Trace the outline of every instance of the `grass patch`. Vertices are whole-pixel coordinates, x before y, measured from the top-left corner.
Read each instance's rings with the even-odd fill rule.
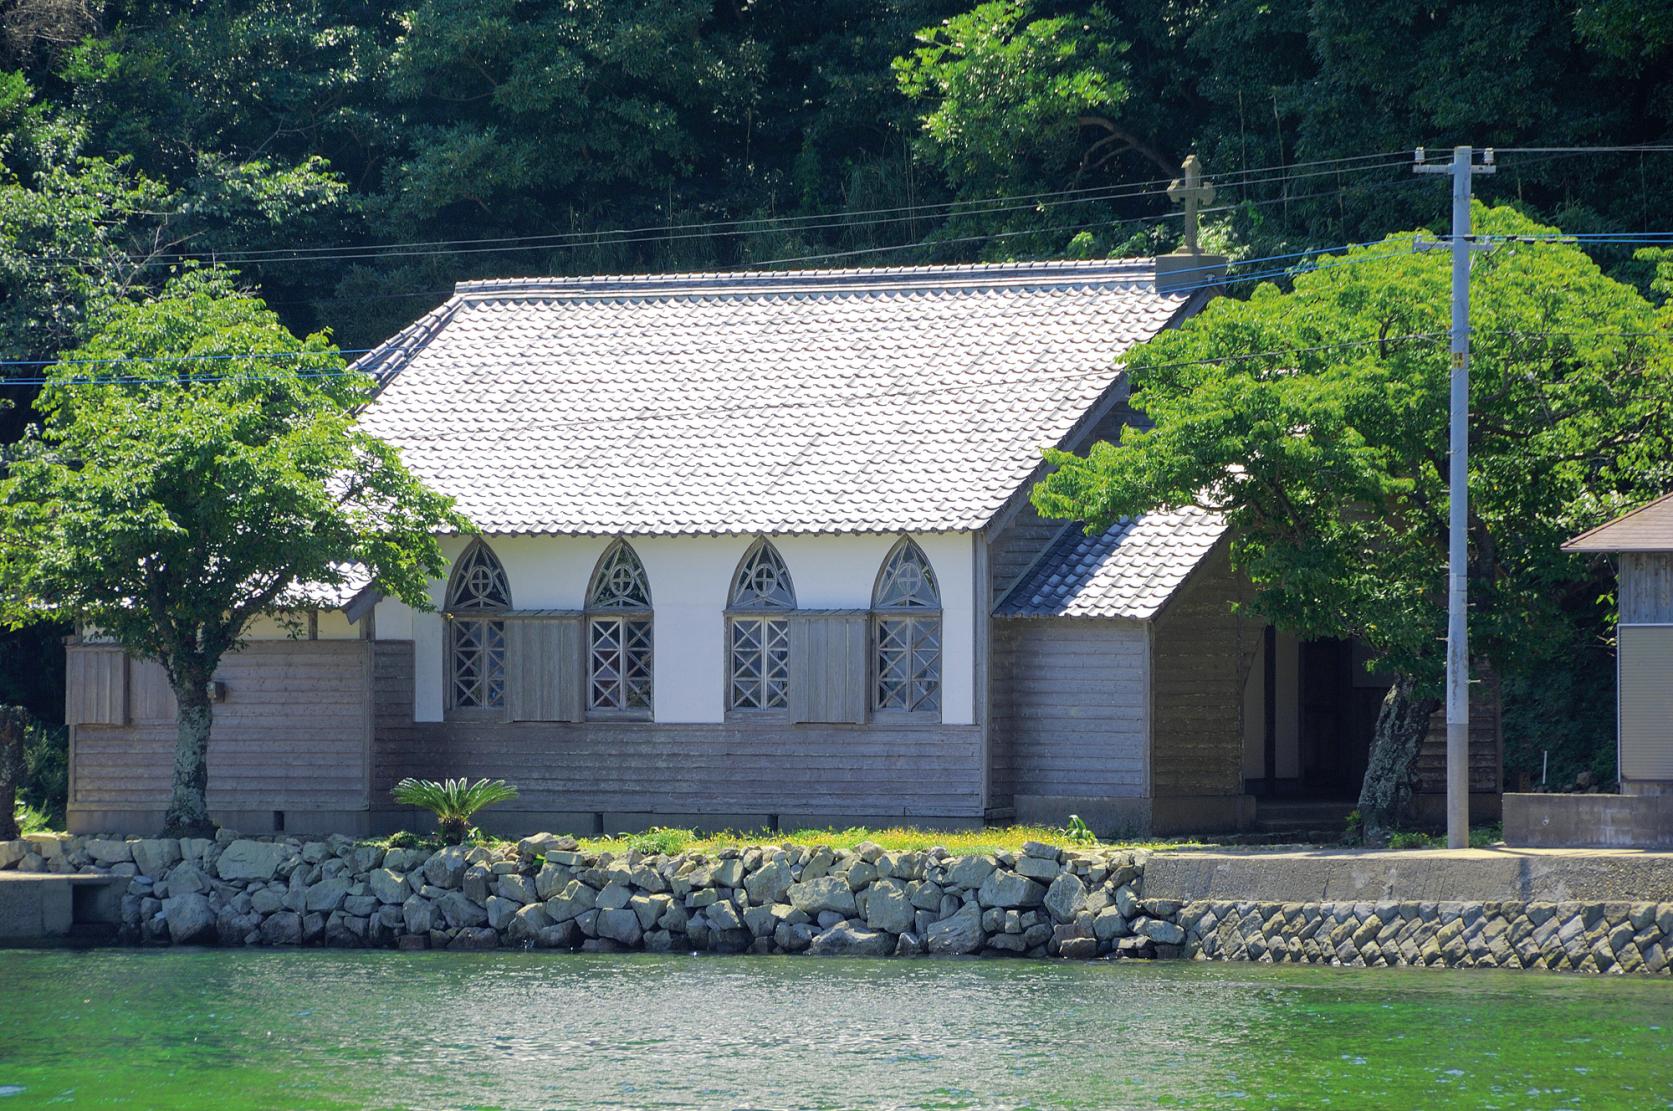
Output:
[[[1075,843],[1063,828],[1015,825],[965,830],[924,830],[908,827],[877,828],[861,827],[767,831],[731,831],[705,835],[689,829],[656,829],[618,836],[580,839],[584,850],[623,853],[635,848],[645,853],[711,852],[726,847],[792,844],[809,847],[823,845],[836,849],[850,849],[869,840],[892,852],[920,851],[939,846],[958,856],[1020,850],[1023,843],[1032,840],[1070,847]],[[1098,843],[1101,847],[1164,849],[1206,846],[1200,841],[1118,840]]]
[[[1388,848],[1398,850],[1425,849],[1439,849],[1448,847],[1445,834],[1417,831],[1401,831],[1391,835]],[[1502,826],[1497,824],[1473,827],[1469,834],[1469,848],[1490,848],[1503,840]]]

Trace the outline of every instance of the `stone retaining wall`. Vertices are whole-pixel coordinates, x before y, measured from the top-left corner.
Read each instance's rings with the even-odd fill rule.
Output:
[[[246,838],[224,831],[215,839],[39,836],[0,844],[0,869],[126,876],[122,937],[132,943],[433,948],[522,948],[886,955],[985,954],[1079,959],[1180,957],[1353,965],[1435,965],[1668,974],[1673,947],[1673,903],[1411,902],[1269,902],[1145,897],[1146,852],[1028,844],[1018,853],[953,857],[945,849],[893,853],[868,843],[849,851],[768,845],[671,856],[583,852],[572,838],[538,834],[514,845],[388,850],[342,837],[307,842],[280,837]]]
[[[213,840],[36,837],[0,850],[0,865],[59,872],[102,871],[131,878],[123,903],[123,937],[133,942],[485,948],[508,946],[570,949],[894,955],[998,953],[1066,957],[1179,955],[1185,933],[1169,918],[1178,905],[1148,906],[1142,899],[1143,852],[1079,851],[1030,842],[1022,853],[953,857],[943,849],[895,854],[868,843],[850,851],[773,845],[670,856],[581,852],[572,838],[540,834],[514,846],[387,850],[341,837],[313,842],[223,834]]]
[[[1269,903],[1204,901],[1187,904],[1179,914],[1190,951],[1201,959],[1240,960],[1357,966],[1425,966],[1545,969],[1559,971],[1668,974],[1673,951],[1673,903],[1492,902]]]

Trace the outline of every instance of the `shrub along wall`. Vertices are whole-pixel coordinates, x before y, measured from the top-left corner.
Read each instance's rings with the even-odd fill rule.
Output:
[[[892,853],[870,843],[848,850],[766,845],[669,856],[584,852],[572,838],[540,834],[513,845],[388,850],[348,839],[244,838],[226,831],[214,840],[43,836],[0,844],[0,867],[64,873],[101,872],[130,877],[123,903],[123,938],[131,942],[474,949],[494,947],[875,955],[986,954],[1087,959],[1177,957],[1354,965],[1425,965],[1667,973],[1673,948],[1673,904],[1437,902],[1336,903],[1184,902],[1144,898],[1145,852],[1027,844],[1020,853],[952,857],[944,849]]]

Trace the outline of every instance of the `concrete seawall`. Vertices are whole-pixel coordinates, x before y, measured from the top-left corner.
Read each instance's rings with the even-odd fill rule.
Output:
[[[789,845],[755,845],[671,856],[583,851],[572,838],[543,834],[490,847],[391,848],[345,839],[244,838],[226,831],[215,839],[81,837],[0,844],[0,862],[46,879],[9,874],[0,896],[58,875],[118,885],[122,938],[136,944],[304,945],[457,949],[494,948],[794,953],[882,956],[981,955],[1071,959],[1184,957],[1365,966],[1489,967],[1667,975],[1673,952],[1673,856],[1641,853],[1465,852],[1152,852],[1029,843],[1022,851],[958,857],[941,850],[892,853],[870,843],[847,850]]]
[[[1386,852],[1351,850],[1314,850],[1295,852],[1171,852],[1155,854],[1146,872],[1147,895],[1186,902],[1197,900],[1257,900],[1312,903],[1393,900],[1486,902],[1503,901],[1534,902],[1594,901],[1673,902],[1673,853],[1511,849]]]

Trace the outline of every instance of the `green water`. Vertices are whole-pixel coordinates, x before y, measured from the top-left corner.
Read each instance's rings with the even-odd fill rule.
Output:
[[[1516,1108],[1673,1107],[1673,981],[1476,971],[1344,970],[1259,965],[933,961],[304,951],[0,951],[0,1110],[45,1105],[191,1108],[398,1107],[1153,1107]]]

